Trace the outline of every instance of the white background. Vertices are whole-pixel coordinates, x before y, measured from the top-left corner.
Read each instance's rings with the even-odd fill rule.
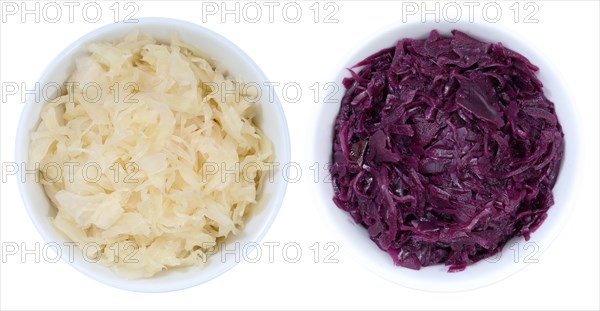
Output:
[[[248,53],[262,68],[271,80],[282,83],[297,82],[304,88],[301,100],[295,103],[283,101],[292,139],[292,161],[301,163],[304,175],[299,182],[290,184],[281,211],[263,242],[297,242],[304,252],[297,263],[288,263],[280,252],[275,252],[272,264],[264,257],[257,263],[242,262],[232,270],[209,282],[187,290],[158,294],[133,293],[108,287],[84,276],[64,263],[37,262],[31,255],[23,263],[19,255],[9,257],[1,263],[1,288],[0,303],[2,309],[171,309],[264,308],[459,309],[599,309],[599,303],[599,104],[599,5],[598,1],[580,2],[537,2],[536,23],[523,23],[526,13],[521,2],[518,22],[514,21],[513,1],[498,2],[502,15],[496,25],[514,30],[530,40],[557,65],[574,94],[585,132],[586,170],[579,178],[583,179],[581,195],[569,222],[555,242],[535,263],[507,279],[481,289],[458,293],[442,294],[412,290],[385,281],[357,264],[341,249],[334,257],[339,263],[324,263],[322,248],[316,264],[310,246],[316,243],[336,242],[312,203],[309,184],[312,179],[305,158],[306,134],[314,102],[310,86],[317,81],[326,81],[348,51],[386,25],[402,21],[402,2],[337,2],[336,23],[322,24],[326,12],[322,4],[318,24],[313,20],[314,12],[309,9],[313,2],[299,2],[304,14],[298,23],[287,22],[277,8],[270,24],[265,6],[259,23],[249,23],[241,16],[238,24],[231,15],[224,24],[218,15],[202,20],[202,1],[169,2],[149,1],[136,3],[140,10],[134,17],[157,16],[177,18],[203,24],[228,38]],[[33,83],[48,63],[66,46],[87,32],[113,21],[112,1],[100,2],[103,15],[97,23],[87,22],[76,7],[73,23],[68,20],[67,9],[63,6],[63,16],[58,23],[49,23],[42,18],[37,24],[30,15],[27,23],[22,23],[19,16],[8,17],[0,23],[0,72],[2,82]],[[43,241],[30,221],[21,202],[14,176],[6,179],[3,171],[1,189],[1,243],[23,243],[31,247]],[[3,163],[13,161],[17,122],[23,105],[17,95],[1,103],[1,159]],[[481,9],[482,3],[472,16],[476,22],[486,23]],[[463,6],[462,21],[468,21],[468,8]]]

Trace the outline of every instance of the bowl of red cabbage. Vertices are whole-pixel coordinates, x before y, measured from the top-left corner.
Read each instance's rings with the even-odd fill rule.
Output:
[[[372,37],[353,52],[339,68],[333,80],[338,88],[329,93],[319,105],[313,137],[313,159],[330,178],[317,184],[319,209],[343,247],[359,262],[377,274],[407,287],[436,291],[453,291],[477,288],[500,280],[537,261],[564,225],[572,208],[580,145],[573,100],[559,73],[548,60],[525,40],[499,28],[475,24],[444,24],[418,23],[395,26]]]

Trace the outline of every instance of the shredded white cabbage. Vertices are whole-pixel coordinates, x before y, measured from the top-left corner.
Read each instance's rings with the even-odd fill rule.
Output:
[[[91,243],[98,247],[85,247],[89,254],[123,276],[131,278],[150,277],[161,271],[176,267],[202,265],[215,243],[231,234],[238,234],[250,210],[258,201],[260,186],[266,176],[272,154],[271,144],[254,122],[254,104],[248,99],[257,94],[242,94],[242,85],[209,61],[199,56],[199,52],[173,38],[171,44],[162,44],[136,31],[116,42],[95,43],[88,46],[89,53],[77,59],[65,94],[43,105],[39,127],[32,133],[29,154],[29,166],[39,162],[41,183],[58,213],[52,220],[55,227],[82,248]],[[50,178],[49,164],[58,164],[63,170],[58,179],[55,171]]]

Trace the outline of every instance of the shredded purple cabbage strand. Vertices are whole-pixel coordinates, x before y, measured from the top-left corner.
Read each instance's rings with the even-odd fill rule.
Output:
[[[536,67],[523,56],[499,44],[481,42],[459,31],[452,31],[452,37],[443,37],[434,29],[426,40],[401,39],[396,45],[369,56],[351,69],[352,77],[342,80],[346,89],[335,124],[331,172],[335,194],[333,200],[337,206],[351,215],[355,222],[367,228],[370,238],[383,250],[389,253],[396,265],[413,269],[443,263],[449,267],[449,272],[461,271],[471,264],[495,254],[514,236],[524,236],[526,240],[546,219],[548,210],[553,204],[552,188],[556,181],[563,153],[563,133],[552,103],[544,96],[541,83],[535,76]]]

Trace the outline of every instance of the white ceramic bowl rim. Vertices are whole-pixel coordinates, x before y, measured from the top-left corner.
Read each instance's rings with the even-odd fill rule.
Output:
[[[162,41],[169,41],[172,29],[178,34],[180,40],[198,47],[218,63],[223,63],[236,77],[240,77],[247,82],[259,82],[265,85],[269,80],[254,61],[237,46],[222,36],[202,26],[185,21],[167,18],[151,17],[139,18],[137,23],[123,23],[111,24],[97,29],[78,39],[67,47],[48,65],[38,81],[42,86],[46,83],[57,83],[62,84],[73,69],[74,59],[78,53],[83,53],[85,43],[121,38],[134,29],[139,29],[143,33],[147,33]],[[47,218],[52,213],[50,204],[41,186],[33,182],[19,182],[19,189],[26,209],[34,225],[47,243],[57,243],[61,248],[62,259],[84,274],[103,283],[122,289],[143,292],[162,292],[183,289],[203,283],[222,274],[237,264],[238,260],[226,260],[218,264],[220,253],[213,254],[203,268],[193,267],[167,270],[151,278],[128,280],[117,276],[107,268],[99,264],[87,262],[79,252],[75,252],[74,259],[69,259],[69,247],[64,245],[65,239],[52,228]],[[266,201],[260,212],[249,219],[241,235],[226,242],[258,243],[264,236],[273,222],[281,205],[287,186],[287,182],[280,173],[276,171],[274,181],[266,184],[263,190],[263,197]],[[277,95],[270,101],[259,101],[257,121],[274,145],[275,160],[282,164],[290,161],[290,141],[286,118]],[[42,104],[31,99],[26,104],[21,114],[16,141],[21,143],[15,146],[15,158],[18,163],[26,163],[28,158],[29,135],[38,121]],[[203,46],[199,41],[212,43]],[[263,94],[268,94],[268,90],[263,90]]]
[[[521,237],[509,241],[500,255],[469,266],[465,271],[457,273],[447,273],[447,267],[440,265],[425,267],[418,271],[395,266],[388,254],[382,251],[369,239],[366,229],[354,223],[349,215],[335,206],[332,201],[333,193],[331,183],[321,181],[315,184],[316,204],[326,224],[344,249],[356,260],[367,269],[388,280],[406,287],[428,291],[449,292],[474,289],[494,283],[511,275],[531,264],[546,250],[564,226],[576,204],[577,192],[583,154],[581,150],[581,130],[579,126],[579,113],[576,109],[573,97],[566,83],[552,62],[546,57],[525,38],[500,27],[488,24],[459,22],[455,23],[413,22],[415,23],[396,23],[374,34],[345,57],[342,63],[333,70],[332,79],[339,87],[337,92],[325,94],[325,98],[334,98],[335,103],[320,103],[315,106],[315,120],[309,141],[309,163],[330,163],[333,134],[333,122],[339,110],[339,102],[345,90],[340,80],[349,75],[346,69],[381,49],[393,46],[395,42],[403,38],[425,39],[431,30],[436,29],[443,35],[449,35],[450,30],[456,29],[483,41],[492,42],[502,42],[505,46],[522,54],[540,68],[538,76],[544,84],[544,94],[555,103],[557,113],[565,134],[565,152],[559,177],[553,191],[556,204],[549,210],[547,220],[532,236],[528,243]],[[517,247],[521,255],[517,260],[511,258],[511,247]],[[327,175],[326,165],[320,165],[322,174]]]

